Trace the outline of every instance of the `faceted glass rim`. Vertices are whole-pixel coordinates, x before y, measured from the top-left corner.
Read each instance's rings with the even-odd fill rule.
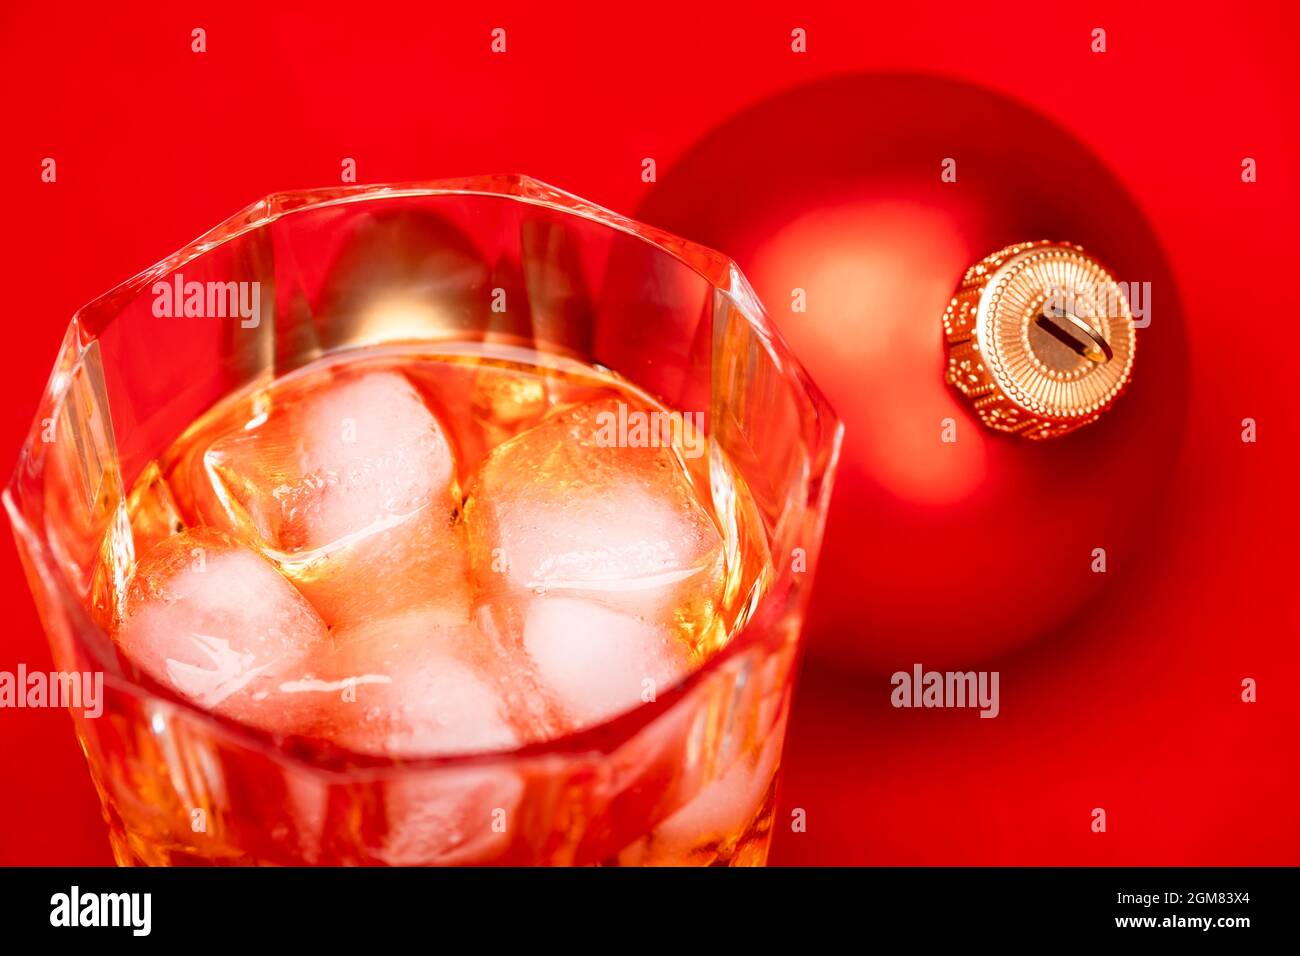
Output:
[[[392,184],[368,184],[275,192],[247,206],[190,243],[75,311],[31,428],[2,497],[14,531],[35,561],[47,594],[56,596],[78,643],[93,639],[112,649],[112,637],[90,617],[52,556],[43,535],[32,527],[23,508],[22,481],[42,428],[42,409],[58,410],[71,383],[71,374],[95,336],[86,332],[90,318],[107,320],[157,280],[223,244],[297,212],[377,200],[460,195],[511,199],[576,216],[635,237],[674,257],[728,297],[759,338],[777,369],[794,385],[820,427],[811,435],[805,419],[799,429],[808,459],[808,499],[799,503],[804,513],[814,515],[807,570],[796,576],[789,562],[779,563],[771,586],[748,621],[717,652],[655,699],[593,726],[552,739],[506,750],[412,757],[384,757],[338,750],[344,763],[316,760],[281,746],[272,734],[217,715],[180,696],[105,670],[104,682],[119,691],[181,710],[200,723],[204,732],[283,764],[294,764],[316,773],[354,777],[546,759],[608,756],[654,723],[735,656],[765,642],[776,648],[782,641],[781,617],[806,607],[819,554],[831,491],[844,431],[842,423],[772,322],[736,263],[719,252],[632,219],[524,174],[498,174]],[[75,363],[65,367],[66,351],[74,342],[78,349]],[[44,467],[38,477],[44,488]]]

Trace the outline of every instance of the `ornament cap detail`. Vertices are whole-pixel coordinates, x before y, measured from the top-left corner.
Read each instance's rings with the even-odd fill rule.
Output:
[[[1059,437],[1095,421],[1110,408],[1131,380],[1137,332],[1125,289],[1108,270],[1076,244],[1032,241],[1010,245],[968,268],[943,316],[947,381],[961,393],[987,427],[1037,440]]]

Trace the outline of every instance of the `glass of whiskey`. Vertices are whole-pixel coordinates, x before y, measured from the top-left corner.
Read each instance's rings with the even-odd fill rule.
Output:
[[[527,177],[501,176],[417,184],[342,188],[271,195],[74,315],[4,501],[59,670],[103,673],[103,713],[71,712],[122,865],[753,865],[765,862],[802,628],[842,427],[775,330],[737,267],[722,255],[627,219]]]

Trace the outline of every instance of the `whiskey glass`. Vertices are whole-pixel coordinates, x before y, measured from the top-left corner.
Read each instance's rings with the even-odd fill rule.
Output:
[[[801,646],[800,636],[843,427],[782,340],[736,265],[724,256],[522,176],[491,176],[425,183],[334,188],[272,194],[74,314],[4,500],[57,669],[104,674],[103,714],[71,712],[121,865],[762,864],[767,859],[782,745]],[[281,739],[209,713],[153,682],[116,648],[105,622],[104,590],[131,570],[121,553],[129,492],[143,469],[193,421],[231,392],[346,350],[412,342],[510,342],[611,369],[671,407],[707,409],[708,442],[722,450],[748,486],[772,560],[770,577],[726,645],[656,700],[590,729],[506,753],[399,759],[343,754],[323,759]],[[153,288],[184,283],[258,283],[258,318],[159,316]],[[510,309],[490,307],[502,289]]]

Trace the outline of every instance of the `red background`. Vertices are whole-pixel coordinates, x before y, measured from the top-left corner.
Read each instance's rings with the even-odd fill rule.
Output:
[[[1136,8],[1132,3],[1048,4],[598,4],[561,13],[551,5],[368,4],[155,4],[133,13],[97,5],[7,4],[0,16],[3,238],[9,317],[0,457],[15,458],[69,317],[76,308],[269,191],[337,183],[342,156],[357,158],[359,182],[405,181],[484,172],[525,172],[624,213],[652,212],[675,167],[712,129],[776,95],[828,77],[889,71],[947,77],[994,91],[1048,118],[1099,155],[1148,219],[1177,282],[1188,390],[1171,394],[1169,416],[1185,429],[1158,489],[1165,517],[1151,527],[1144,560],[1087,611],[982,664],[1003,672],[1003,715],[891,710],[887,675],[834,663],[839,634],[814,633],[792,720],[772,863],[1298,864],[1300,855],[1295,567],[1295,345],[1290,262],[1295,205],[1295,111],[1294,16],[1273,3]],[[0,710],[0,863],[110,863],[94,794],[65,714],[56,711]],[[49,669],[49,655],[12,546],[0,547],[0,604],[7,624],[0,669]],[[871,125],[872,103],[807,115],[771,136],[797,146],[800,124]],[[782,165],[759,149],[734,157],[782,186]],[[754,280],[781,323],[788,289]],[[931,569],[909,571],[923,622]],[[855,581],[855,566],[826,561],[819,575]],[[489,30],[508,29],[508,55],[489,54]],[[641,182],[641,158],[657,158],[660,184]],[[1090,53],[1090,30],[1107,29],[1108,53]],[[1241,159],[1258,159],[1259,182],[1241,183]],[[39,181],[44,156],[57,158],[58,183]],[[1258,703],[1240,702],[1241,678],[1258,681]],[[1240,442],[1242,418],[1258,420],[1259,442]],[[208,53],[190,52],[190,30],[207,29]],[[794,26],[808,30],[808,53],[790,52]],[[1091,808],[1107,808],[1108,832],[1091,832]],[[951,129],[955,155],[979,120]],[[791,809],[806,810],[807,832],[790,832]]]

